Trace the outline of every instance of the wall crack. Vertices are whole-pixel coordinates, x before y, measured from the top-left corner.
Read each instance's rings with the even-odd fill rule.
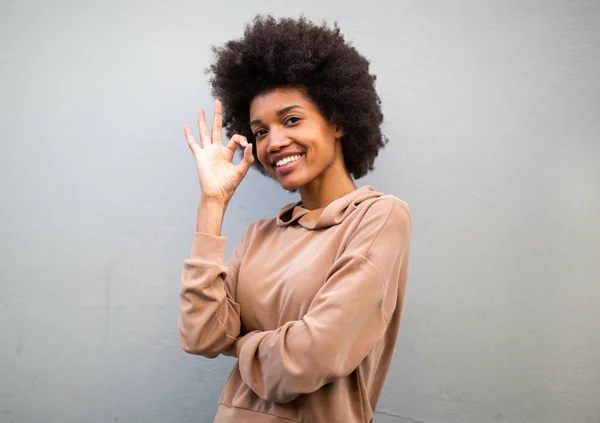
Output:
[[[379,410],[375,411],[375,414],[381,414],[399,419],[406,420],[404,421],[415,423],[427,423],[427,422],[413,418],[408,416],[404,416],[400,414],[392,412],[385,410]]]

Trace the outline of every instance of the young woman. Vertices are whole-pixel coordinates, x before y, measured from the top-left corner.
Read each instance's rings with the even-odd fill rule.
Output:
[[[211,67],[213,92],[217,99],[211,135],[202,108],[198,113],[200,144],[196,143],[189,127],[185,125],[185,136],[196,160],[202,193],[191,255],[184,263],[179,328],[181,346],[187,352],[213,358],[222,353],[238,359],[220,397],[215,422],[308,423],[371,422],[391,363],[397,339],[406,285],[411,231],[410,213],[405,203],[393,196],[381,194],[368,185],[357,189],[353,179],[362,177],[373,168],[373,162],[384,142],[380,129],[383,116],[366,59],[346,43],[338,28],[316,25],[304,19],[280,19],[258,17],[246,29],[244,37],[215,50],[216,60]],[[226,239],[220,235],[223,218],[232,195],[253,163],[259,171],[276,180],[286,190],[298,190],[302,201],[283,207],[277,217],[251,223],[228,263],[224,261]],[[240,147],[243,151],[241,163],[233,164],[234,152]],[[224,146],[220,137],[224,126],[230,139]]]

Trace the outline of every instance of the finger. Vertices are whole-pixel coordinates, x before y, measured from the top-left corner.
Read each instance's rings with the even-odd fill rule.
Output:
[[[231,138],[226,146],[231,152],[232,154],[232,158],[239,145],[243,148],[246,148],[249,144],[247,140],[244,136],[238,134],[234,134]]]
[[[213,121],[211,142],[214,144],[222,144],[222,104],[219,100],[215,100],[215,109]]]
[[[191,129],[189,125],[185,124],[184,127],[184,134],[187,141],[189,147],[195,155],[196,153],[199,148],[199,146],[193,137]]]
[[[244,148],[244,152],[242,161],[236,165],[236,170],[244,177],[254,162],[254,156],[252,152],[253,147],[250,143]]]
[[[200,139],[203,147],[207,147],[210,143],[210,137],[206,120],[205,113],[203,109],[199,108],[198,111],[198,124],[200,135]]]

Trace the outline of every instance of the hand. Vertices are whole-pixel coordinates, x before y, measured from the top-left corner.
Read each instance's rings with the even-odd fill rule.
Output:
[[[198,110],[198,123],[202,148],[198,144],[193,137],[189,125],[184,125],[184,133],[189,146],[196,160],[199,180],[203,198],[207,200],[228,203],[237,188],[247,173],[254,160],[252,152],[252,146],[244,136],[236,134],[230,140],[226,146],[222,145],[222,104],[217,100],[215,104],[215,112],[211,137],[209,133],[203,108]],[[236,165],[233,164],[233,158],[238,146],[244,149],[243,160]]]

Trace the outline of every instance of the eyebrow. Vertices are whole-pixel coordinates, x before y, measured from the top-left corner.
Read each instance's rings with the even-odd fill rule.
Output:
[[[296,108],[304,109],[302,106],[298,105],[291,105],[276,111],[277,116],[280,116],[286,113],[291,110],[295,109]],[[250,126],[262,123],[259,119],[255,119],[250,122]]]

